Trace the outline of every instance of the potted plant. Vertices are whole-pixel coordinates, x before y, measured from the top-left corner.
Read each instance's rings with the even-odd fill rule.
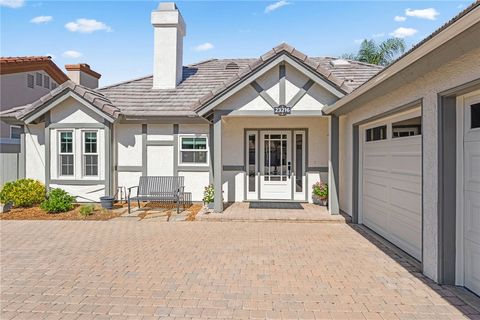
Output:
[[[317,182],[311,187],[313,187],[312,196],[313,201],[315,204],[319,204],[325,206],[328,204],[328,184],[326,183]]]
[[[214,188],[212,184],[210,184],[204,188],[204,195],[203,200],[204,204],[209,208],[207,209],[213,209],[214,207]]]

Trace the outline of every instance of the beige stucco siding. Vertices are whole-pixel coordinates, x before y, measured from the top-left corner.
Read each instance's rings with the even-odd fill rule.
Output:
[[[352,214],[352,178],[353,124],[412,102],[419,99],[423,100],[423,135],[422,139],[423,151],[423,255],[424,273],[433,279],[437,280],[437,245],[438,241],[437,236],[438,221],[437,216],[438,209],[437,205],[438,175],[438,136],[437,132],[438,112],[438,93],[472,81],[478,79],[480,75],[480,48],[470,52],[450,61],[433,71],[426,73],[414,81],[405,84],[363,105],[356,106],[354,110],[340,118],[340,209],[349,214]]]

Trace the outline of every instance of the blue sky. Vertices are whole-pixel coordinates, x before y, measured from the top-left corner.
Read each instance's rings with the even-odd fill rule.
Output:
[[[287,42],[306,54],[312,56],[338,56],[344,53],[356,52],[362,39],[366,38],[380,41],[394,34],[405,37],[408,47],[424,38],[471,3],[466,1],[309,1],[276,0],[268,1],[176,1],[187,24],[187,35],[184,42],[184,64],[212,58],[226,58],[257,57],[282,42]],[[46,1],[0,0],[0,50],[2,56],[51,55],[60,67],[69,63],[86,62],[95,70],[102,74],[101,86],[147,75],[152,73],[153,31],[150,21],[150,12],[158,6],[158,1]]]

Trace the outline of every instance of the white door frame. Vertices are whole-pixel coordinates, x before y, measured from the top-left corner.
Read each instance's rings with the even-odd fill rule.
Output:
[[[465,274],[464,270],[465,266],[464,261],[465,257],[464,250],[464,200],[465,196],[464,191],[464,158],[465,112],[465,104],[471,100],[476,101],[477,99],[473,100],[473,96],[480,95],[480,89],[458,97],[456,98],[456,124],[457,128],[456,147],[457,151],[456,166],[456,248],[455,285],[464,286],[465,280]],[[480,97],[477,101],[480,102]]]
[[[280,189],[281,187],[285,188],[285,196],[286,197],[277,199],[279,200],[291,200],[293,196],[292,173],[293,166],[292,151],[292,131],[289,129],[280,129],[276,130],[264,130],[260,131],[259,144],[259,156],[260,154],[259,169],[260,173],[259,178],[259,199],[264,200],[277,200],[276,198],[269,198],[262,195],[267,186],[273,187],[276,186]],[[264,180],[265,174],[264,175],[265,152],[264,147],[265,149],[265,135],[273,135],[271,134],[279,135],[286,135],[286,167],[287,165],[286,180],[284,181],[268,181],[268,182]]]

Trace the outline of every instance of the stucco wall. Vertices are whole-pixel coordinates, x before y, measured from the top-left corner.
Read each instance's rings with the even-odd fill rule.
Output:
[[[49,75],[42,70],[37,70],[37,71],[0,75],[0,93],[1,99],[0,110],[3,111],[13,107],[25,105],[34,101],[48,93],[51,89],[51,84],[56,82],[50,77],[50,87],[46,88],[43,86],[37,86],[35,77],[37,72],[43,75],[41,76]],[[10,138],[10,126],[2,121],[0,127],[1,127],[0,136],[2,138]],[[34,87],[30,89],[27,85],[27,74],[30,74],[34,76]],[[43,85],[43,78],[42,83]]]
[[[179,156],[178,152],[181,137],[187,135],[206,135],[208,139],[209,128],[208,124],[178,124],[178,140],[176,146],[174,142],[174,124],[147,124],[146,139],[146,168],[143,168],[144,164],[143,157],[143,147],[142,124],[115,124],[115,151],[116,157],[115,164],[117,169],[116,174],[115,181],[115,186],[128,187],[138,185],[139,178],[142,174],[142,170],[146,170],[147,175],[170,176],[177,174],[185,177],[185,192],[192,192],[192,201],[201,201],[203,197],[203,193],[204,187],[208,185],[210,177],[209,168],[209,164],[205,165],[181,165],[178,160]],[[192,170],[192,166],[197,170]]]
[[[437,245],[438,241],[437,236],[438,221],[437,217],[438,161],[437,139],[438,93],[479,78],[480,72],[480,49],[476,49],[453,60],[411,82],[405,84],[364,105],[359,105],[352,111],[346,115],[340,117],[340,209],[352,215],[352,158],[353,144],[352,140],[353,130],[352,125],[360,121],[391,110],[419,99],[423,99],[423,134],[422,138],[423,148],[423,268],[426,275],[435,280],[437,279],[437,262],[438,254]]]
[[[44,123],[38,124],[25,125],[25,141],[26,163],[26,177],[38,180],[45,184],[45,132]]]

